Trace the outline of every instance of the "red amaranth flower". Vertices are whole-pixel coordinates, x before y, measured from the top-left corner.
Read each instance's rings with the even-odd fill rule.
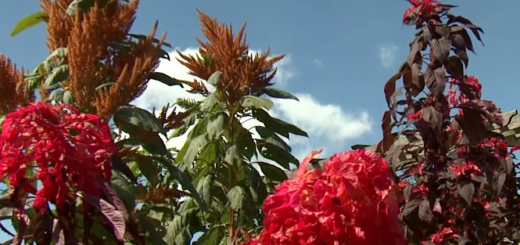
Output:
[[[48,202],[55,203],[59,209],[64,203],[72,198],[70,190],[84,191],[93,195],[100,195],[102,186],[100,181],[111,179],[111,165],[108,157],[118,152],[117,146],[113,143],[109,127],[102,119],[95,115],[81,113],[74,107],[65,105],[53,106],[39,101],[7,115],[3,122],[0,137],[0,176],[7,177],[13,194],[18,193],[18,189],[37,195],[34,200],[33,207],[39,209],[45,208]],[[27,169],[33,169],[36,173],[35,177],[27,176]],[[37,180],[41,181],[41,187],[38,191],[33,186]]]
[[[403,15],[403,19],[402,20],[403,24],[415,24],[425,16],[428,16],[434,12],[436,8],[440,5],[439,1],[433,0],[409,0],[409,1],[412,6],[407,9]]]
[[[366,244],[375,245],[379,244],[398,245],[406,244],[403,232],[397,220],[399,211],[396,197],[391,191],[392,178],[386,161],[375,153],[365,150],[348,151],[333,155],[325,164],[323,170],[315,169],[307,171],[307,166],[311,159],[321,153],[321,149],[312,153],[304,159],[293,179],[287,180],[275,188],[275,193],[266,199],[263,206],[265,217],[263,221],[264,229],[259,236],[248,244],[274,245],[283,244],[291,245],[310,244],[322,245],[345,244],[359,245]]]

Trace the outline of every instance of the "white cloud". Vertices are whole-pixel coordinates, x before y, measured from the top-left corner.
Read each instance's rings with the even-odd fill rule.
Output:
[[[273,99],[275,104],[271,114],[297,126],[309,133],[310,138],[291,136],[290,143],[293,149],[293,154],[300,159],[307,155],[310,151],[321,147],[325,148],[323,155],[327,154],[327,148],[336,148],[347,140],[359,137],[371,130],[371,120],[366,112],[351,113],[346,111],[337,105],[323,103],[317,100],[311,95],[307,93],[295,94],[301,101]],[[200,95],[191,94],[178,86],[170,87],[156,81],[151,81],[142,96],[131,103],[142,108],[150,109],[154,107],[159,109],[167,103],[174,103],[177,98],[186,98],[201,99]],[[194,77],[187,74],[189,70],[176,61],[177,53],[170,53],[171,61],[162,61],[157,70],[179,79],[192,81]],[[278,70],[275,79],[276,84],[284,85],[295,76],[295,72],[291,69],[291,60],[289,56],[277,63]],[[168,146],[180,149],[186,139],[186,134],[166,142]],[[261,125],[259,121],[251,120],[243,124],[247,129],[257,125]],[[195,54],[199,51],[194,48],[187,48],[181,52],[187,54]]]
[[[323,63],[322,61],[318,59],[315,59],[311,61],[315,64],[315,65],[318,69],[319,68],[323,67]]]
[[[397,53],[399,49],[399,47],[393,44],[384,44],[379,47],[379,57],[383,66],[386,67],[391,67],[394,63],[396,59]]]

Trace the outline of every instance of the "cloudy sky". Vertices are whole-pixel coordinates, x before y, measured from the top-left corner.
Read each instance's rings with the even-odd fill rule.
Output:
[[[183,52],[194,53],[196,49],[195,37],[202,38],[195,7],[210,15],[218,17],[219,21],[230,22],[236,27],[247,21],[247,36],[252,50],[264,50],[270,47],[273,54],[285,53],[289,56],[279,63],[276,87],[295,93],[301,101],[277,101],[272,113],[309,131],[310,139],[296,139],[291,143],[298,157],[313,149],[324,147],[326,155],[341,150],[349,149],[353,143],[376,143],[380,138],[379,120],[385,106],[382,85],[392,76],[407,54],[408,44],[414,33],[414,29],[400,25],[401,16],[409,4],[400,0],[352,1],[329,1],[321,2],[306,0],[223,1],[195,0],[185,1],[156,0],[142,1],[132,33],[148,33],[155,20],[159,19],[159,29],[168,33],[167,41]],[[469,72],[479,77],[484,87],[483,97],[494,101],[505,110],[520,108],[516,99],[520,86],[520,70],[518,30],[520,2],[512,0],[496,2],[480,0],[454,0],[448,3],[460,5],[454,12],[465,15],[485,29],[484,41],[486,46],[475,44],[478,56],[471,55]],[[0,3],[0,53],[6,54],[19,65],[32,69],[50,53],[45,47],[45,30],[42,25],[29,30],[14,38],[9,38],[9,33],[16,22],[26,15],[38,11],[38,0],[5,0]],[[190,95],[178,88],[169,88],[153,82],[146,93],[134,103],[144,107],[160,106],[177,98]],[[179,78],[187,78],[186,69],[174,61],[162,63],[159,70]],[[176,144],[181,144],[183,140],[177,140]]]

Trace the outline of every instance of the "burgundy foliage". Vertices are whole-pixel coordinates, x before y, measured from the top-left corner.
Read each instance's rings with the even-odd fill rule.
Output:
[[[399,218],[409,244],[505,244],[506,240],[519,242],[519,232],[518,187],[512,153],[517,147],[509,151],[503,135],[492,131],[492,124],[499,128],[507,126],[508,122],[504,122],[500,111],[493,102],[481,98],[481,85],[476,77],[464,74],[469,62],[468,51],[474,52],[473,42],[468,32],[472,32],[480,43],[482,30],[467,18],[449,13],[456,6],[444,4],[430,0],[411,0],[412,5],[403,16],[403,24],[414,25],[419,30],[410,44],[410,52],[407,60],[386,84],[384,90],[389,109],[384,114],[382,120],[383,140],[377,145],[377,151],[384,154],[395,173],[398,182],[395,187],[399,194],[401,213]],[[404,144],[396,141],[399,137],[420,138],[421,140]],[[396,88],[398,80],[402,80],[403,88]]]

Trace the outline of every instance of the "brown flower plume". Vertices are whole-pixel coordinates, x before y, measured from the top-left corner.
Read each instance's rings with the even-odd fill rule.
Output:
[[[24,84],[24,73],[23,69],[17,70],[16,66],[13,64],[9,58],[1,54],[0,55],[0,115],[4,115],[8,113],[13,111],[20,106],[22,106],[34,101],[35,98],[33,93],[26,88]]]
[[[196,39],[200,46],[199,51],[200,55],[195,56],[189,55],[184,55],[177,50],[177,54],[182,58],[177,60],[191,71],[188,73],[206,81],[214,72],[219,71],[223,73],[219,82],[216,86],[219,91],[222,91],[228,105],[232,105],[246,95],[272,85],[271,81],[276,73],[275,63],[283,59],[286,55],[279,55],[268,59],[270,52],[269,48],[264,54],[249,55],[249,47],[246,41],[245,22],[235,36],[231,24],[218,23],[216,18],[207,15],[197,10],[201,25],[202,32],[208,41],[204,42],[197,38]],[[189,84],[192,88],[192,92],[203,94],[207,91],[203,85],[195,81]]]
[[[86,13],[80,13],[78,10],[73,18],[64,13],[72,0],[42,0],[42,9],[49,14],[47,29],[48,33],[48,40],[47,45],[51,52],[60,47],[67,47],[68,51],[67,61],[70,71],[70,77],[62,84],[66,89],[70,90],[78,106],[107,120],[118,107],[128,103],[142,94],[146,88],[148,77],[158,66],[161,48],[165,35],[164,33],[158,43],[154,43],[154,37],[156,33],[157,22],[147,37],[129,45],[125,48],[117,47],[112,44],[127,40],[127,35],[134,21],[139,0],[124,4],[119,1],[114,1],[100,8],[103,1],[97,0],[95,5]],[[99,87],[104,84],[112,84],[107,86]]]

